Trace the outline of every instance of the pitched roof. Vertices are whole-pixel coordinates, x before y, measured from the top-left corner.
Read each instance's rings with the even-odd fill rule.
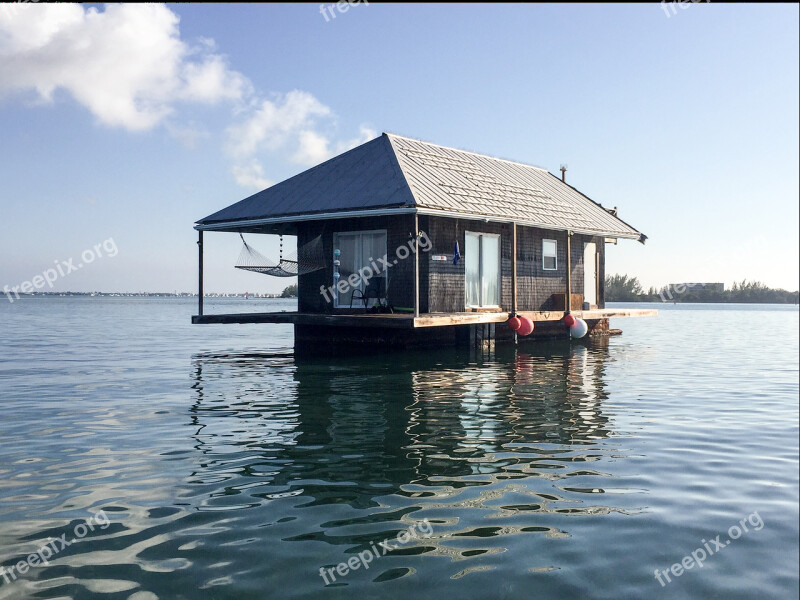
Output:
[[[416,211],[420,213],[514,221],[527,225],[643,240],[641,233],[557,177],[542,168],[441,146],[392,134],[385,134],[198,221],[198,229],[230,229],[246,224],[300,221],[337,213]]]

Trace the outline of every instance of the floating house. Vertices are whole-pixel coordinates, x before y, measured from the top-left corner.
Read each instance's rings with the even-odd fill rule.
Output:
[[[608,331],[608,317],[647,316],[656,312],[604,308],[605,245],[624,238],[644,243],[646,236],[618,217],[616,209],[607,209],[564,182],[564,168],[560,178],[541,168],[387,133],[197,221],[199,236],[199,310],[192,323],[294,323],[296,345],[366,344],[400,347],[515,340],[518,336],[505,324],[511,314],[526,316],[535,324],[534,336],[568,336],[563,320],[566,313],[585,320],[592,334]],[[207,232],[239,233],[245,243],[238,267],[267,275],[298,277],[298,308],[296,312],[231,314],[203,314],[203,234]],[[261,256],[250,244],[265,234],[297,237],[297,255],[272,261]]]

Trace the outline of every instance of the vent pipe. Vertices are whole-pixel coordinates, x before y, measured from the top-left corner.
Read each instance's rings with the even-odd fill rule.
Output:
[[[561,175],[562,182],[565,182],[565,174],[567,170],[567,166],[566,164],[562,164],[560,167]]]

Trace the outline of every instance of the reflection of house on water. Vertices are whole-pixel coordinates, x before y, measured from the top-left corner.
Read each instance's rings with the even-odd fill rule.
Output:
[[[243,494],[242,503],[284,502],[269,509],[283,513],[270,516],[297,518],[299,531],[282,539],[313,540],[351,546],[379,540],[424,516],[434,522],[435,538],[424,543],[425,551],[463,556],[455,540],[494,537],[523,532],[536,532],[557,537],[570,527],[565,515],[605,513],[619,509],[595,504],[611,476],[592,469],[593,463],[620,451],[608,437],[614,426],[602,408],[606,396],[603,378],[607,348],[563,345],[538,345],[530,350],[500,349],[484,360],[448,350],[432,359],[430,353],[379,356],[369,358],[295,362],[290,356],[196,356],[195,404],[191,410],[198,450],[208,457],[197,474],[198,481],[224,480],[224,495]],[[339,533],[341,526],[361,523],[376,531],[361,536]],[[329,511],[333,503],[345,518],[332,520]]]
[[[601,377],[604,354],[599,348],[593,353],[582,346],[573,347],[556,345],[543,347],[539,354],[520,351],[499,355],[492,365],[474,369],[422,370],[412,373],[413,387],[418,396],[429,401],[419,405],[422,412],[420,420],[425,427],[438,426],[443,420],[436,416],[443,411],[458,416],[458,445],[488,452],[496,451],[508,444],[542,442],[560,444],[574,444],[608,437],[607,418],[601,414],[601,400],[605,398],[604,386]],[[444,440],[453,439],[453,432],[444,432]]]

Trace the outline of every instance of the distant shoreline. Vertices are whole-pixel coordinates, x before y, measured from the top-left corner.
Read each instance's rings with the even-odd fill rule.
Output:
[[[678,297],[671,299],[661,300],[658,296],[655,298],[645,298],[632,300],[628,299],[622,300],[612,299],[606,299],[606,303],[649,303],[662,305],[667,304],[750,304],[794,305],[798,305],[798,298],[774,299],[700,299],[696,298],[678,299]]]
[[[630,277],[626,274],[614,274],[606,277],[604,281],[605,302],[647,302],[676,303],[741,304],[780,304],[797,305],[800,300],[800,292],[770,287],[758,281],[747,281],[735,282],[728,290],[723,283],[677,283],[664,286],[659,290],[654,287],[645,292],[637,277]]]
[[[15,293],[13,296],[15,300],[26,298],[30,299],[48,297],[48,298],[67,297],[153,297],[162,298],[166,297],[175,298],[198,298],[198,293],[188,293],[182,292],[178,293],[154,292],[40,292],[38,293],[19,293],[19,299]],[[280,293],[272,294],[248,293],[247,299],[292,299],[297,297],[283,297]],[[205,293],[203,298],[238,298],[245,299],[245,293]]]
[[[765,305],[788,306],[798,306],[798,302],[782,301],[734,301],[726,300],[722,301],[698,300],[679,301],[675,300],[666,300],[666,301],[647,299],[641,300],[607,300],[605,304],[646,304],[663,305],[694,304],[713,305],[717,304],[722,305]]]
[[[135,293],[109,292],[48,292],[46,293],[38,293],[20,294],[20,299],[84,297],[149,298],[198,298],[197,293],[139,292]],[[717,301],[680,300],[676,299],[663,301],[659,299],[622,300],[607,300],[607,303],[622,304],[648,304],[663,305],[686,304],[715,304],[728,305],[732,304],[755,305],[781,305],[798,306],[797,302],[786,301],[781,302],[757,300],[745,301],[717,300]],[[259,294],[249,293],[247,297],[242,293],[206,293],[203,298],[225,298],[269,300],[279,299],[290,300],[297,300],[296,296],[284,297],[279,294]]]

